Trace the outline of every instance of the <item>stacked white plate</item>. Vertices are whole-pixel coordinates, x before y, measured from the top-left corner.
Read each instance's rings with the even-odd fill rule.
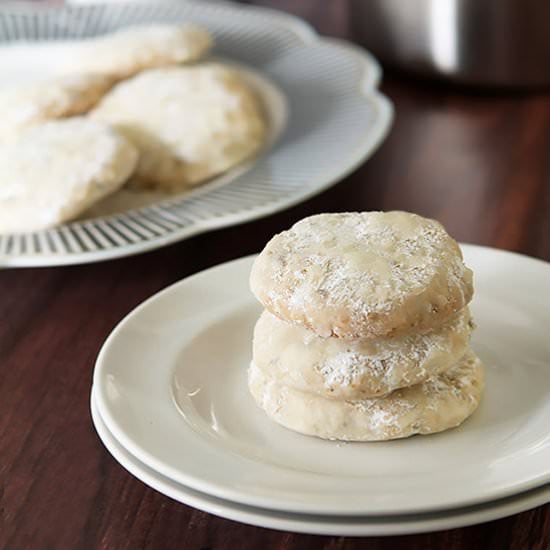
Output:
[[[476,295],[471,308],[478,326],[472,344],[487,366],[487,390],[479,411],[459,428],[439,434],[381,443],[338,443],[299,435],[274,424],[255,405],[246,388],[246,371],[251,355],[252,328],[260,310],[248,289],[248,276],[253,259],[249,257],[224,264],[185,279],[149,299],[124,319],[108,338],[97,360],[92,395],[92,417],[101,440],[119,463],[146,484],[176,500],[217,515],[250,524],[298,532],[341,535],[391,535],[444,529],[488,521],[550,502],[550,337],[550,265],[541,261],[493,249],[464,245],[465,261],[475,272]]]

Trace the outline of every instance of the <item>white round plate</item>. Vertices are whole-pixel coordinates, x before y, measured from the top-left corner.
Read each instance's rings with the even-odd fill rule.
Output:
[[[431,511],[489,501],[532,489],[550,481],[550,433],[548,429],[550,374],[550,311],[545,297],[550,296],[550,265],[537,260],[493,249],[464,245],[465,260],[475,273],[476,293],[472,308],[477,327],[472,345],[487,366],[487,389],[479,410],[459,428],[442,433],[388,442],[343,444],[300,435],[275,424],[255,405],[246,388],[246,370],[250,360],[252,329],[261,309],[248,290],[248,277],[253,257],[243,258],[194,275],[166,289],[139,306],[118,325],[106,341],[98,357],[94,377],[98,409],[111,432],[130,453],[162,475],[201,492],[240,503],[272,509],[315,514],[389,514]]]
[[[383,140],[391,124],[392,110],[390,102],[376,90],[381,75],[378,63],[364,50],[342,41],[320,38],[307,24],[292,16],[268,9],[224,3],[186,1],[188,2],[102,4],[41,9],[5,8],[0,11],[0,81],[7,82],[43,77],[59,71],[65,57],[71,54],[71,41],[105,33],[126,25],[156,22],[192,21],[204,25],[214,34],[216,42],[213,55],[246,67],[264,103],[271,128],[271,145],[257,159],[218,178],[193,192],[162,200],[157,196],[149,196],[128,202],[134,209],[119,213],[85,219],[49,230],[24,234],[0,235],[0,266],[7,267],[71,264],[98,261],[151,250],[205,231],[247,221],[276,212],[304,200],[336,183],[366,159]],[[120,203],[129,199],[123,192],[103,209],[92,209],[91,216],[120,209]]]
[[[242,505],[207,495],[176,483],[151,469],[132,456],[112,435],[103,422],[95,404],[94,393],[92,390],[91,409],[92,419],[98,434],[107,449],[124,468],[147,485],[175,500],[221,517],[261,527],[319,535],[362,536],[400,535],[449,529],[490,521],[518,513],[550,502],[550,485],[515,496],[485,504],[440,513],[370,517],[352,516],[318,516],[280,512]]]

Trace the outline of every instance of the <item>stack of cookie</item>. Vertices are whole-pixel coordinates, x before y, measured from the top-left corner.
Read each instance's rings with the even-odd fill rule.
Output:
[[[477,408],[483,389],[483,367],[469,346],[472,323],[467,305],[473,294],[472,273],[464,264],[459,246],[438,222],[405,212],[365,212],[316,215],[298,222],[289,230],[275,236],[266,246],[255,262],[251,274],[251,289],[265,309],[255,327],[252,363],[249,370],[249,388],[258,405],[275,421],[295,431],[324,438],[351,441],[385,440],[438,432],[459,425]]]

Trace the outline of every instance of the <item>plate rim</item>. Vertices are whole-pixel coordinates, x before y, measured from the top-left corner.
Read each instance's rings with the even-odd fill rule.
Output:
[[[96,389],[96,402],[102,418],[118,441],[136,457],[147,457],[139,459],[163,475],[199,491],[224,499],[271,509],[302,511],[309,513],[329,513],[326,506],[310,506],[300,509],[291,507],[298,505],[278,502],[256,495],[245,495],[233,488],[221,487],[216,483],[202,479],[197,480],[197,477],[179,470],[175,475],[175,470],[128,437],[118,425],[115,417],[111,412],[103,392],[103,382],[100,377],[102,368],[111,343],[115,340],[127,321],[137,315],[153,301],[170,292],[180,285],[185,286],[213,271],[251,262],[255,254],[247,256],[216,265],[185,278],[169,286],[150,297],[135,308],[118,323],[105,341],[98,355],[94,372],[93,382]],[[550,471],[534,477],[528,482],[517,483],[503,487],[485,494],[479,494],[474,497],[464,498],[453,504],[444,506],[435,504],[414,507],[418,511],[428,511],[441,510],[452,507],[473,505],[493,499],[502,498],[538,487],[550,481]],[[471,249],[475,253],[490,252],[524,261],[533,262],[550,270],[550,263],[524,255],[484,246],[463,244],[463,250]],[[356,514],[383,515],[388,513],[384,510],[363,509],[359,511],[349,509],[341,510],[340,514]],[[406,508],[398,508],[395,513],[405,513],[411,509],[408,505]],[[337,515],[338,511],[331,509],[330,513]]]

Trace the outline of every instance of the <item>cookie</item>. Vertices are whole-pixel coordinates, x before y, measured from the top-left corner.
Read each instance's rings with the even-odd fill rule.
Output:
[[[166,68],[148,71],[120,84],[104,97],[91,115],[97,119],[114,125],[137,146],[140,152],[140,159],[135,175],[130,183],[132,187],[174,191],[197,184],[225,171],[255,154],[264,142],[266,129],[259,102],[238,71],[219,64],[208,63],[194,66]]]
[[[121,187],[132,172],[137,162],[137,151],[127,140],[110,128],[98,122],[78,117],[44,123],[21,131],[16,138],[0,145],[0,232],[24,232],[47,228],[72,219],[101,198]]]
[[[297,222],[292,228],[277,235],[270,240],[254,263],[250,279],[251,290],[265,308],[282,319],[303,325],[324,337],[333,336],[349,339],[378,338],[434,329],[465,306],[473,296],[472,272],[464,265],[460,248],[437,221],[409,213],[395,212],[359,212],[315,215]]]
[[[107,75],[95,74],[75,74],[54,77],[34,83],[9,86],[0,89],[0,140],[6,139],[23,128],[49,120],[67,117],[84,113],[92,108],[114,83],[113,79]]]
[[[326,439],[350,441],[381,441],[408,437],[415,434],[430,434],[456,427],[472,414],[480,402],[484,383],[483,365],[473,352],[469,352],[457,364],[447,371],[420,384],[395,391],[388,396],[356,401],[339,401],[325,398],[285,386],[272,379],[252,363],[248,376],[249,389],[256,402],[272,420],[294,431]]]
[[[349,341],[337,338],[323,338],[308,329],[284,322],[265,310],[254,327],[253,360],[257,368],[279,384],[332,399],[356,400],[385,395],[397,389],[420,383],[431,377],[447,370],[461,358],[468,349],[471,330],[470,314],[466,308],[444,323],[441,327],[425,333],[417,333],[394,338]]]
[[[74,48],[74,54],[63,68],[65,72],[81,71],[108,74],[118,79],[126,78],[147,69],[195,61],[206,55],[212,45],[212,38],[208,31],[199,26],[188,24],[182,25],[157,24],[146,26],[125,27],[113,33],[100,36],[83,42]]]

